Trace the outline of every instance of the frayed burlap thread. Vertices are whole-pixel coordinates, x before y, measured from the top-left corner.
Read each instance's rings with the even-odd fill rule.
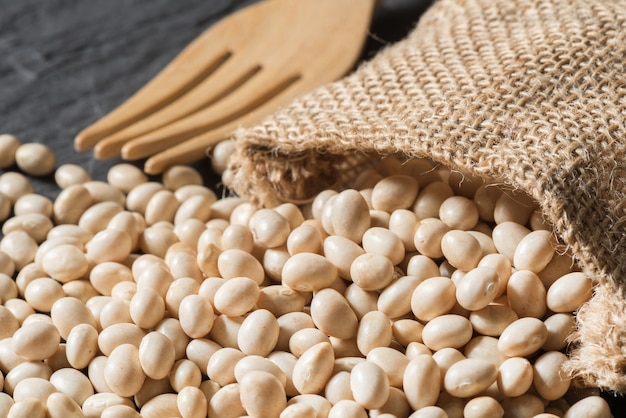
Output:
[[[590,385],[619,392],[626,391],[626,305],[625,301],[626,253],[626,2],[622,0],[439,0],[423,16],[407,39],[389,46],[344,79],[318,89],[298,99],[257,126],[235,133],[237,150],[225,181],[239,194],[269,206],[288,200],[303,201],[321,190],[343,180],[345,167],[359,163],[364,155],[401,153],[411,157],[428,157],[461,172],[470,173],[524,190],[536,199],[561,238],[596,281],[596,294],[580,311],[568,369]]]

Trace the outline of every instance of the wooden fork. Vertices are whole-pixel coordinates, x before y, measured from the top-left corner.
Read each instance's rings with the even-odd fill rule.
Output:
[[[143,169],[150,174],[159,174],[171,165],[189,163],[204,158],[208,149],[231,134],[238,127],[252,125],[295,97],[342,76],[352,69],[358,59],[368,31],[376,0],[265,0],[247,7],[215,24],[198,37],[152,80],[120,106],[79,133],[75,139],[75,147],[79,152],[94,148],[94,157],[103,159],[119,156],[129,161],[148,157]]]

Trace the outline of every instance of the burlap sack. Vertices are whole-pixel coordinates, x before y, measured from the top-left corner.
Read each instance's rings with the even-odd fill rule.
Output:
[[[423,15],[414,31],[406,39],[387,48],[344,79],[305,95],[252,129],[236,132],[237,151],[225,181],[238,193],[270,206],[284,200],[302,200],[340,180],[356,157],[372,152],[382,154],[401,152],[411,156],[426,156],[462,172],[472,173],[525,190],[536,199],[562,239],[597,282],[593,299],[578,311],[578,329],[567,369],[591,386],[626,392],[626,305],[625,301],[626,245],[626,2],[622,0],[439,0]]]

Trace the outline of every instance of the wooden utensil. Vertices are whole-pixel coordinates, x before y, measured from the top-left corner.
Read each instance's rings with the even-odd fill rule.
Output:
[[[160,173],[171,165],[189,163],[205,157],[208,149],[225,138],[238,127],[252,125],[297,96],[341,77],[353,68],[359,56],[366,37],[376,1],[372,0],[265,0],[242,9],[210,27],[188,46],[152,80],[120,106],[79,133],[75,139],[75,147],[79,152],[93,148],[96,159],[105,159],[120,155],[129,161],[148,157],[143,170],[151,174]]]

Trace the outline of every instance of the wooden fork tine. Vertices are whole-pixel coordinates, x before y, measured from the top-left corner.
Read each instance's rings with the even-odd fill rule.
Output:
[[[240,127],[250,126],[261,121],[266,116],[275,111],[292,97],[294,93],[285,90],[258,107],[252,112],[245,113],[239,117],[217,128],[191,138],[183,142],[168,148],[151,156],[145,163],[144,167],[144,171],[149,174],[158,174],[163,172],[167,168],[176,164],[187,164],[198,160],[207,155],[207,151],[217,143],[225,139]],[[142,144],[142,150],[151,147],[151,141]]]
[[[211,106],[167,126],[131,140],[122,147],[122,158],[132,160],[142,158],[163,150],[191,137],[199,135],[210,129],[214,129],[249,112],[259,113],[258,107],[278,96],[281,101],[293,97],[301,90],[293,83],[297,84],[298,74],[280,77],[277,72],[270,69],[266,71],[262,71],[232,94]],[[101,144],[97,144],[97,151]]]
[[[218,69],[190,91],[176,100],[170,102],[162,108],[131,125],[103,138],[95,145],[94,154],[97,159],[104,159],[119,156],[122,148],[125,144],[134,139],[149,134],[160,128],[189,116],[200,110],[218,102],[253,76],[258,71],[258,67],[250,67],[250,63],[246,69],[241,62],[237,62],[237,57],[232,57]]]

